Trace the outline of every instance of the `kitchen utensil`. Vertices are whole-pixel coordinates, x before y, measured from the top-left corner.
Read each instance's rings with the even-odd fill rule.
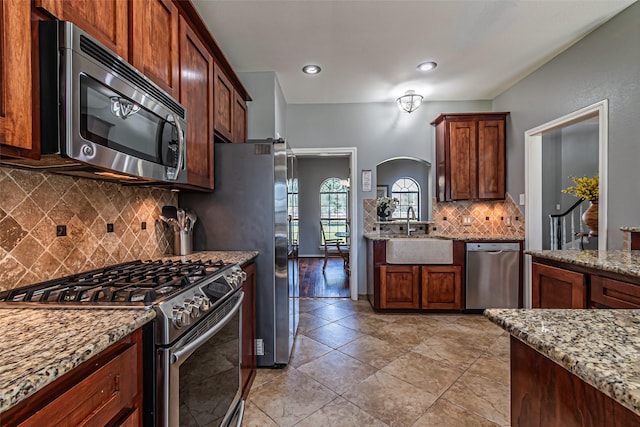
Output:
[[[176,219],[177,217],[177,208],[174,206],[168,205],[166,205],[162,207],[162,216],[166,217],[167,218],[172,218]]]
[[[178,208],[176,214],[177,212],[177,220],[181,230],[186,230],[185,225],[185,219],[186,217],[184,209]]]
[[[161,214],[160,219],[165,223],[173,228],[174,232],[176,231],[180,231],[180,227],[176,219],[174,218],[167,218],[166,216],[162,215]]]
[[[190,230],[193,229],[194,225],[197,220],[197,216],[191,210],[187,209],[185,209],[185,212],[188,217],[190,221],[189,228]]]

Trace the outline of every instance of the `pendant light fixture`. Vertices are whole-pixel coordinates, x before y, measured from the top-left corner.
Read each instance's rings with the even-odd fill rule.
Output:
[[[396,101],[398,106],[400,110],[410,113],[418,109],[422,102],[424,96],[414,93],[416,92],[412,90],[407,90],[403,96],[399,97]]]

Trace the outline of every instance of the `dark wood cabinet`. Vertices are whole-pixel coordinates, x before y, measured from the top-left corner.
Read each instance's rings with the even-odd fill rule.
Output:
[[[505,199],[506,165],[505,156],[506,150],[505,127],[507,113],[470,113],[440,114],[431,124],[436,126],[436,173],[437,181],[436,194],[439,201]]]
[[[609,308],[620,309],[636,309],[640,308],[640,286],[630,283],[595,275],[590,276],[591,292],[591,301],[593,305]]]
[[[540,264],[535,262],[532,265],[532,308],[561,308],[565,309],[574,308],[587,308],[587,288],[584,274],[552,266]]]
[[[85,362],[2,414],[2,425],[7,427],[20,425],[26,427],[32,426],[59,425],[75,426],[80,425],[104,426],[108,425],[141,426],[142,390],[142,330],[139,329],[111,346],[101,353]]]
[[[460,310],[463,308],[462,303],[462,287],[461,283],[462,271],[462,267],[454,265],[444,265],[440,266],[422,266],[421,271],[421,308],[426,309],[453,310]]]
[[[179,13],[177,8],[171,0],[136,0],[131,3],[132,18],[131,63],[140,71],[164,90],[175,98],[179,98],[179,76],[180,68],[178,63],[179,59]]]
[[[213,57],[193,30],[184,19],[180,17],[180,53],[179,57],[180,71],[180,101],[187,110],[187,172],[189,185],[211,190],[214,188],[213,110],[214,71]]]
[[[594,387],[586,383],[575,375],[514,337],[510,337],[510,351],[511,357],[511,425],[522,427],[555,426],[640,426],[640,417]]]
[[[454,242],[454,265],[399,265],[386,263],[386,240],[367,240],[367,298],[375,310],[462,310],[464,281],[463,271],[464,257],[464,242],[460,241]]]
[[[256,319],[255,315],[256,291],[256,262],[251,262],[243,266],[243,270],[247,275],[246,279],[243,286],[244,298],[242,308],[242,350],[241,379],[243,398],[246,399],[256,374],[256,367],[257,363],[256,358],[255,344],[256,340]]]
[[[420,308],[420,301],[419,297],[420,287],[420,266],[396,265],[384,265],[380,267],[380,309],[416,309]]]
[[[108,48],[124,59],[129,61],[129,1],[97,0],[35,0],[35,6],[52,17],[58,19],[72,22],[91,35]],[[165,30],[159,28],[154,31]]]
[[[247,108],[246,101],[238,94],[240,93],[234,91],[234,105],[233,116],[232,123],[233,121],[232,143],[245,143],[247,139]]]
[[[31,41],[31,3],[23,0],[2,0],[0,12],[0,27],[5,37],[0,37],[0,154],[14,156],[29,156],[33,144],[32,133],[32,74]]]
[[[216,134],[226,142],[233,142],[233,134],[232,119],[234,108],[234,88],[222,69],[218,64],[214,64],[214,78],[215,86],[214,90],[215,96],[214,107],[215,105],[214,122],[215,122],[214,129]]]

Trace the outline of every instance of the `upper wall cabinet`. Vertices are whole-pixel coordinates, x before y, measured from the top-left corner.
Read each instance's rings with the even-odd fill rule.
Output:
[[[220,66],[216,63],[214,68],[215,94],[215,134],[224,142],[242,143],[246,142],[247,117],[246,102],[240,95]]]
[[[31,4],[23,0],[2,0],[0,12],[0,152],[4,155],[25,156],[32,147],[32,107],[31,34],[30,30]]]
[[[214,185],[213,115],[214,62],[212,56],[192,29],[183,18],[180,18],[180,102],[187,108],[187,162],[188,184],[212,190]]]
[[[169,0],[136,0],[131,3],[132,15],[132,33],[133,33],[131,50],[132,64],[154,82],[173,97],[178,98],[179,90],[179,81],[178,74],[180,70],[178,65],[179,57],[179,15],[177,7]]]
[[[129,36],[129,1],[99,0],[35,0],[35,6],[55,18],[72,22],[94,37],[108,48],[126,60],[129,58],[129,46],[128,42]]]
[[[440,114],[432,123],[436,128],[436,193],[438,201],[504,199],[506,186],[505,137],[505,125],[507,113],[470,113]]]

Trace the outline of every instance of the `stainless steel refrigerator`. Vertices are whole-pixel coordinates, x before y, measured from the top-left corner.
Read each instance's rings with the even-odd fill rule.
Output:
[[[298,324],[298,302],[297,245],[289,237],[291,230],[288,213],[288,183],[295,179],[295,159],[290,153],[285,140],[251,140],[244,144],[227,144],[215,143],[214,148],[214,165],[215,191],[205,194],[179,194],[180,207],[192,209],[198,217],[193,236],[195,250],[258,250],[259,254],[256,260],[257,272],[256,296],[257,348],[257,365],[263,367],[284,365],[288,363]]]

